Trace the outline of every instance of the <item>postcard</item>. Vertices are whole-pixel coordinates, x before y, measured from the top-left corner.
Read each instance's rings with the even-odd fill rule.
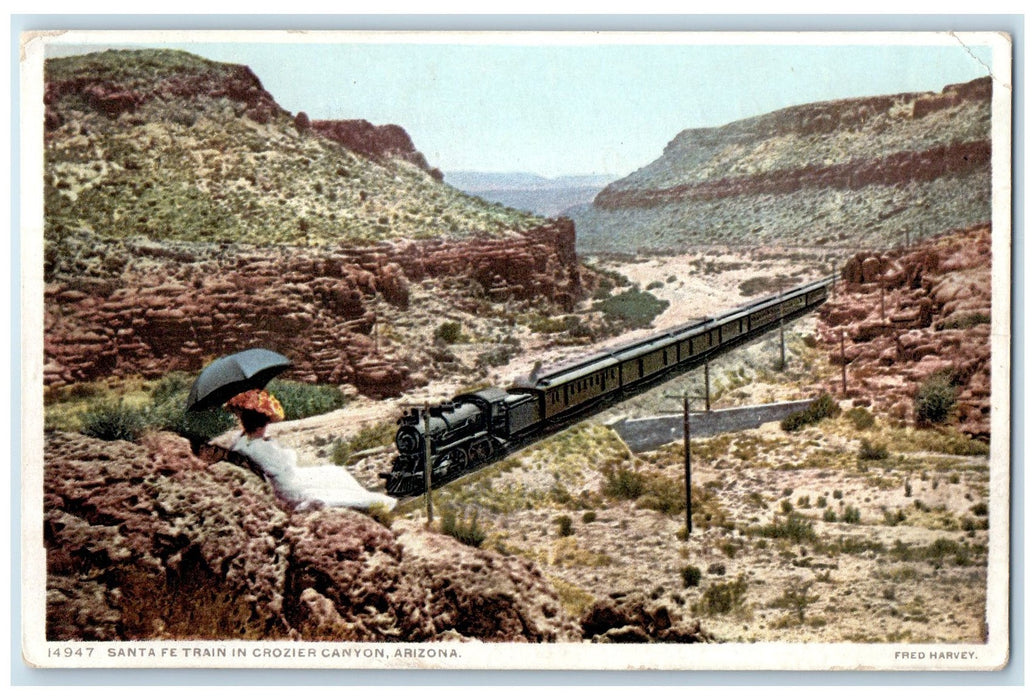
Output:
[[[66,31],[21,37],[21,337],[22,639],[25,664],[46,668],[749,670],[992,671],[1010,656],[1011,37],[997,32],[480,32]]]

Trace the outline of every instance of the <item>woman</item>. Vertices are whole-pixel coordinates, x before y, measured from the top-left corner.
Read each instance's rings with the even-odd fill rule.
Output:
[[[391,509],[396,505],[396,499],[383,494],[367,491],[342,467],[327,465],[298,468],[296,453],[264,435],[269,423],[284,420],[284,411],[278,400],[265,390],[253,389],[237,395],[226,404],[226,408],[237,416],[244,431],[231,447],[231,451],[243,455],[257,465],[272,486],[277,496],[298,511],[322,507],[341,507],[366,508],[379,504]]]

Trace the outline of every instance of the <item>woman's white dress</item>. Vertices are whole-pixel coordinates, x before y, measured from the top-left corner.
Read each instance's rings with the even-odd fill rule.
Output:
[[[252,438],[243,434],[230,449],[247,457],[260,468],[271,484],[278,497],[299,509],[322,507],[344,507],[367,508],[378,503],[392,510],[397,500],[386,495],[366,490],[345,468],[334,465],[311,466],[298,468],[296,451],[283,447],[269,438]]]

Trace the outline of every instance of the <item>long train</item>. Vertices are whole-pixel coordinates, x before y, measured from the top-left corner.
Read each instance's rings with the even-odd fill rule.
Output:
[[[625,346],[597,353],[576,362],[518,381],[506,390],[494,387],[455,396],[451,401],[430,407],[427,417],[422,409],[412,408],[399,419],[395,443],[398,453],[391,472],[379,474],[386,482],[386,491],[393,495],[415,495],[425,491],[426,428],[430,433],[433,487],[449,481],[470,470],[489,463],[530,442],[550,434],[596,411],[661,382],[672,373],[681,373],[808,312],[824,303],[835,278],[831,277],[738,307],[719,316],[675,327]]]

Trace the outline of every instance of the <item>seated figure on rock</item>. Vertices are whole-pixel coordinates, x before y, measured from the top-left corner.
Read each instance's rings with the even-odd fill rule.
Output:
[[[344,467],[333,465],[299,466],[296,452],[265,435],[267,425],[284,419],[284,411],[278,400],[266,390],[252,389],[235,396],[224,406],[238,417],[243,432],[229,450],[251,461],[271,485],[277,497],[295,510],[308,510],[324,507],[348,507],[365,509],[378,505],[393,509],[397,501],[392,497],[365,489]]]

